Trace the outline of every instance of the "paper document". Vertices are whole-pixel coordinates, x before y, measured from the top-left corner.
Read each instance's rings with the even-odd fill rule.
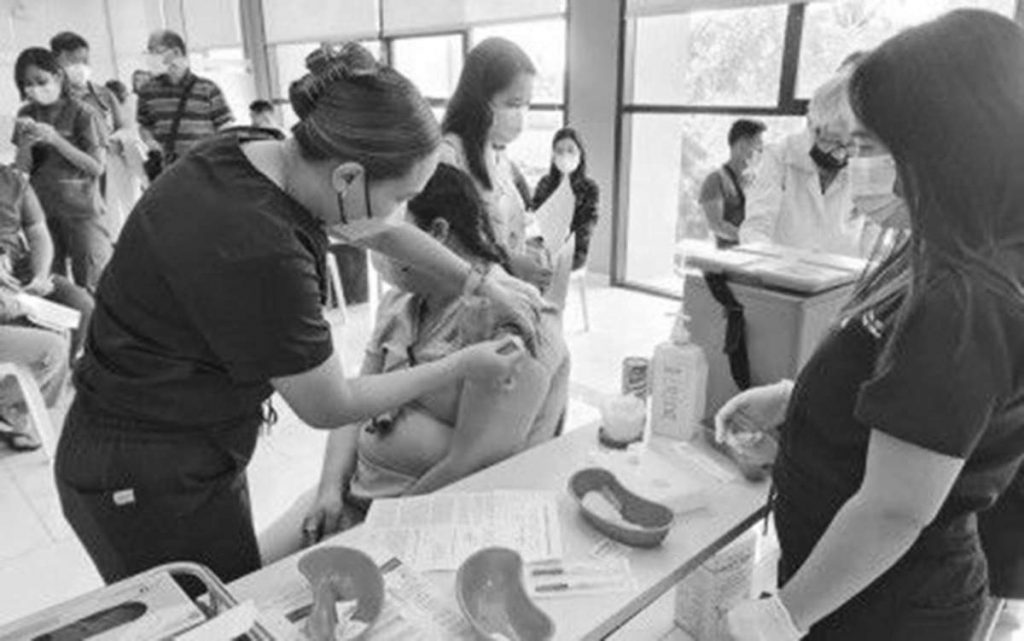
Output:
[[[482,548],[492,546],[508,547],[519,552],[527,562],[557,559],[562,557],[562,544],[555,492],[495,491],[476,493],[446,493],[395,499],[378,499],[373,502],[364,525],[373,539],[392,550],[419,571],[454,571],[470,555]]]
[[[16,294],[16,298],[25,310],[30,321],[42,327],[59,331],[78,329],[80,319],[80,314],[77,310],[58,304],[37,296],[22,292]]]
[[[575,197],[569,180],[563,178],[559,186],[534,214],[546,248],[554,255],[560,250],[568,238],[575,207]]]
[[[454,598],[447,600],[441,597],[429,582],[380,546],[360,545],[360,549],[370,555],[381,568],[385,583],[385,599],[383,609],[378,619],[369,630],[366,641],[457,641],[474,639],[473,631],[454,603]],[[293,581],[278,587],[274,601],[261,604],[261,611],[273,620],[286,622],[284,630],[279,623],[272,631],[280,638],[296,641],[307,639],[303,631],[312,607],[312,591],[307,581],[296,573]]]

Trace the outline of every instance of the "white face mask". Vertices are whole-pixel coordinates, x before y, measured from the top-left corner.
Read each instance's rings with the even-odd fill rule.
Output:
[[[564,175],[568,175],[574,172],[579,166],[580,162],[580,158],[578,154],[556,154],[554,158],[554,163],[557,169]]]
[[[506,146],[518,138],[524,128],[528,107],[493,107],[493,121],[490,132],[490,141],[499,146]]]
[[[865,197],[892,195],[897,173],[895,162],[890,155],[882,156],[857,157],[851,158],[848,165],[851,185],[851,192],[854,199]]]
[[[54,104],[60,99],[61,91],[61,87],[59,83],[52,80],[43,85],[38,85],[26,88],[25,92],[28,98],[33,102],[40,105],[46,106]]]
[[[150,72],[155,76],[165,74],[169,72],[171,67],[170,63],[165,60],[165,54],[160,54],[152,53],[147,55],[147,66]]]
[[[91,79],[91,68],[87,65],[83,63],[78,63],[67,66],[65,70],[69,81],[72,85],[80,87],[85,85]]]

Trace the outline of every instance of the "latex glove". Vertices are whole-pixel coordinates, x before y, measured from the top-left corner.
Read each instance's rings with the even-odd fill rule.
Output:
[[[537,328],[543,312],[556,309],[543,299],[537,289],[531,285],[509,276],[502,269],[493,269],[488,277],[484,279],[477,293],[490,300],[494,305],[495,326],[510,325],[515,327],[523,338],[526,346],[531,354],[536,354]]]
[[[748,389],[731,398],[715,415],[715,438],[720,443],[726,443],[728,438],[732,446],[742,446],[745,439],[749,445],[754,445],[765,434],[774,435],[784,420],[793,387],[793,383],[787,379],[775,384]]]
[[[489,341],[472,345],[461,350],[457,353],[463,373],[468,378],[483,382],[487,382],[504,385],[509,381],[514,379],[520,363],[526,354],[523,344],[519,338],[510,336],[497,340]]]
[[[790,614],[776,594],[771,597],[744,601],[727,613],[727,629],[733,641],[797,641],[805,636],[795,625]]]

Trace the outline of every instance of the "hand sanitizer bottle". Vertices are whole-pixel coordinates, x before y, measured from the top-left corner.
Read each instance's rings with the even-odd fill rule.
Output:
[[[657,346],[651,362],[652,380],[651,415],[651,433],[679,440],[691,440],[700,430],[700,422],[703,418],[705,408],[708,367],[706,356],[699,346],[691,342],[686,325],[688,318],[681,310],[677,317],[670,340]]]

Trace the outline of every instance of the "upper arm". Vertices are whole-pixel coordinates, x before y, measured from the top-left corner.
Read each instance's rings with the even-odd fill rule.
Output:
[[[26,185],[26,189],[23,197],[21,201],[21,225],[27,236],[41,229],[45,232],[47,231],[44,212],[40,202],[34,190],[30,185]]]
[[[339,426],[333,422],[335,404],[325,401],[325,399],[336,399],[341,396],[345,383],[344,369],[338,354],[330,354],[323,362],[299,373],[275,377],[270,380],[274,388],[305,423],[318,428],[332,428]]]
[[[964,459],[946,455],[895,437],[878,430],[872,430],[869,442],[866,465],[861,487],[858,494],[861,499],[888,517],[907,522],[920,530],[932,522],[939,512],[964,465]]]
[[[136,121],[139,126],[146,129],[151,128],[155,125],[155,121],[145,87],[143,87],[138,97],[136,109]]]

